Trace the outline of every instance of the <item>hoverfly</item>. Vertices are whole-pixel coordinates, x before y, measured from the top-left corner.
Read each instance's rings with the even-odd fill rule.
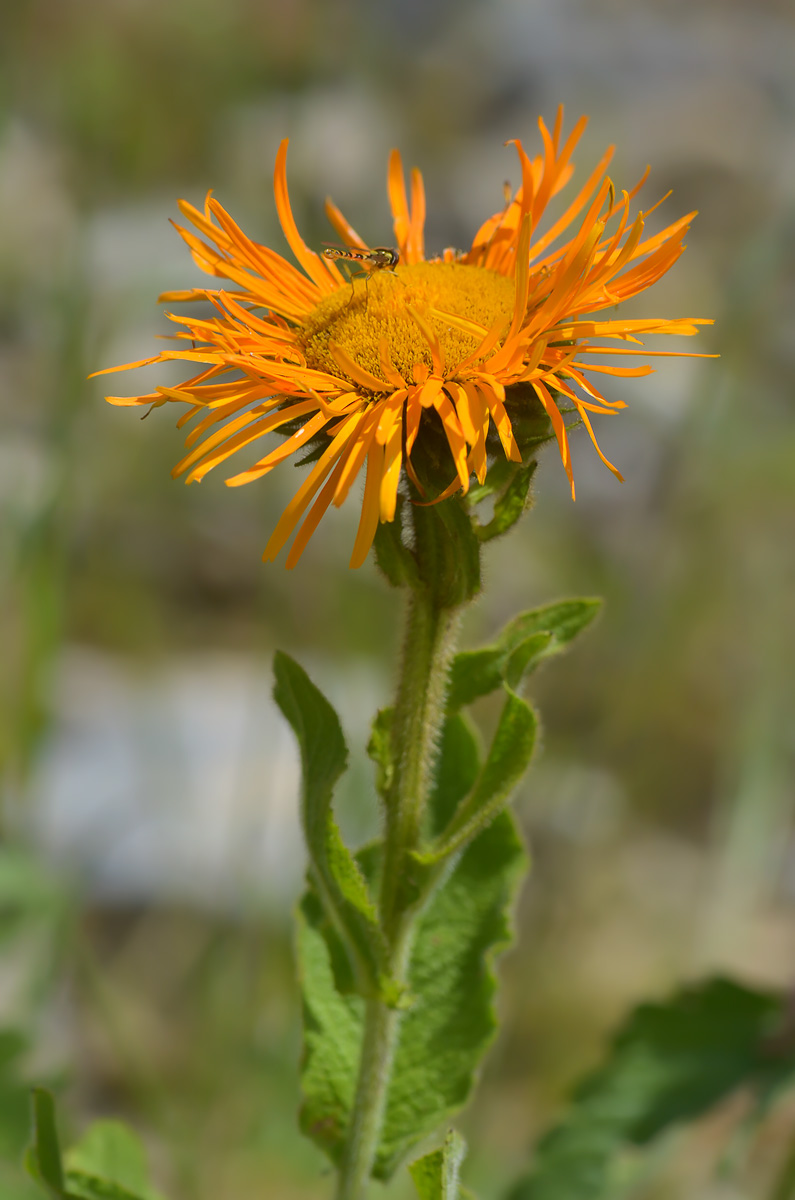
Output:
[[[377,247],[367,250],[359,250],[348,247],[342,248],[328,247],[323,250],[324,257],[334,260],[342,260],[354,265],[359,266],[366,272],[365,281],[365,296],[367,296],[367,286],[371,274],[382,270],[393,271],[399,262],[399,250],[387,247]],[[350,281],[352,291],[349,306],[353,303],[355,296],[355,290],[353,277]]]
[[[335,260],[340,259],[356,263],[369,273],[378,270],[394,270],[399,261],[399,252],[395,249],[387,247],[375,247],[369,250],[358,250],[347,247],[343,248],[328,247],[323,250],[324,257]]]

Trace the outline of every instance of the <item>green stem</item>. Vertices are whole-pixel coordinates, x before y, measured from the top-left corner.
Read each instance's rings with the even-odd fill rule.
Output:
[[[445,686],[458,623],[456,610],[442,608],[423,587],[411,592],[402,664],[394,715],[393,742],[396,751],[395,774],[387,801],[380,915],[388,949],[388,973],[391,979],[405,986],[414,927],[418,913],[404,897],[401,884],[406,878],[407,855],[418,846],[434,755],[443,718]],[[382,1128],[401,1012],[376,996],[367,1001],[359,1073],[347,1141],[339,1173],[336,1200],[362,1200],[372,1172]]]
[[[448,671],[459,623],[458,610],[436,608],[431,596],[423,590],[411,594],[403,653],[402,667],[394,710],[393,741],[396,757],[394,778],[386,806],[385,843],[381,898],[381,919],[389,943],[397,936],[405,914],[400,892],[406,855],[418,846],[436,749],[444,715],[444,703]]]

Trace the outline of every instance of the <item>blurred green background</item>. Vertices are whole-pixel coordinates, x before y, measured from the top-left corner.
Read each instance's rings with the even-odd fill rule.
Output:
[[[653,379],[610,384],[630,408],[597,432],[628,481],[621,487],[575,434],[576,505],[554,451],[541,464],[535,510],[510,540],[489,550],[486,594],[467,619],[469,641],[486,638],[517,610],[573,593],[604,594],[607,613],[583,644],[534,683],[545,726],[544,750],[517,803],[535,858],[520,917],[520,945],[504,963],[503,1028],[464,1126],[473,1146],[469,1178],[489,1198],[526,1163],[530,1142],[559,1109],[567,1085],[598,1058],[606,1035],[630,1004],[717,969],[776,986],[795,984],[795,832],[793,828],[795,377],[795,13],[784,0],[595,0],[392,0],[367,4],[343,0],[6,0],[0,16],[0,753],[3,809],[0,887],[0,1194],[26,1197],[18,1165],[26,1081],[50,1080],[66,1099],[70,1136],[96,1114],[124,1115],[144,1135],[160,1185],[178,1200],[321,1197],[330,1191],[319,1154],[295,1132],[299,1027],[291,953],[291,910],[302,880],[295,749],[269,698],[273,648],[294,652],[340,709],[355,755],[341,803],[347,832],[361,838],[374,824],[364,746],[370,713],[390,698],[401,608],[371,565],[348,572],[357,506],[328,517],[295,571],[260,564],[261,548],[296,480],[289,466],[255,486],[227,491],[220,474],[189,490],[169,477],[182,443],[169,409],[149,417],[108,407],[92,369],[153,354],[167,323],[155,304],[158,291],[192,286],[199,274],[167,220],[179,195],[200,203],[209,187],[252,236],[284,251],[271,192],[277,142],[290,135],[289,180],[298,223],[311,245],[326,240],[321,201],[330,192],[370,243],[390,244],[385,161],[393,144],[426,175],[429,249],[466,244],[517,173],[508,137],[537,148],[536,117],[592,115],[577,160],[583,174],[615,140],[614,180],[628,188],[651,162],[644,207],[673,187],[665,217],[700,209],[684,259],[634,310],[641,315],[715,317],[697,349],[719,352],[719,361],[662,360]],[[795,1123],[791,1111],[731,1144],[739,1169],[732,1183],[714,1174],[741,1106],[666,1142],[634,1196],[757,1196]],[[166,378],[115,377],[112,391],[136,392]]]

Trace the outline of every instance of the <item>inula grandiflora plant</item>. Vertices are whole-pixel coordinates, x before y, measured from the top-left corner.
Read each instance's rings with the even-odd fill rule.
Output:
[[[538,454],[555,445],[575,498],[569,437],[579,425],[608,469],[592,421],[623,409],[605,376],[645,377],[651,357],[685,352],[646,347],[648,336],[695,336],[704,318],[624,318],[620,305],[660,280],[681,255],[692,212],[648,235],[635,202],[646,176],[630,191],[618,191],[607,174],[612,148],[578,186],[571,157],[586,125],[582,118],[566,136],[560,111],[552,131],[540,120],[540,149],[533,157],[515,140],[521,183],[479,227],[468,250],[426,251],[424,180],[414,169],[407,188],[399,153],[392,151],[386,177],[394,231],[372,247],[329,200],[325,209],[342,248],[315,251],[299,235],[288,197],[286,140],[275,158],[275,206],[295,263],[250,238],[211,195],[202,210],[180,202],[186,225],[177,227],[209,285],[163,296],[176,329],[169,348],[135,366],[183,362],[186,380],[129,398],[107,397],[115,405],[177,408],[188,436],[173,475],[194,481],[236,456],[230,487],[256,482],[289,459],[304,467],[300,484],[268,539],[263,556],[294,568],[330,504],[359,505],[351,568],[372,554],[386,581],[406,595],[406,626],[394,702],[375,715],[370,744],[383,836],[357,850],[346,845],[335,822],[332,794],[349,756],[336,712],[298,664],[280,652],[275,661],[275,698],[298,739],[303,767],[301,812],[309,865],[296,942],[304,1012],[301,1125],[334,1165],[335,1184],[318,1180],[318,1194],[360,1200],[406,1162],[421,1200],[450,1200],[469,1194],[459,1178],[465,1146],[449,1120],[465,1104],[496,1028],[494,959],[511,939],[512,909],[528,861],[509,803],[532,758],[538,721],[522,689],[540,663],[567,649],[598,613],[598,600],[573,598],[519,614],[483,648],[457,650],[461,613],[481,591],[482,548],[492,539],[509,535],[526,510]],[[724,981],[631,1017],[602,1075],[595,1074],[564,1124],[538,1145],[534,1166],[511,1193],[520,1200],[602,1196],[615,1147],[650,1137],[668,1123],[702,1111],[766,1062],[760,1044],[779,1003]],[[748,1060],[713,1079],[704,1061],[687,1059],[693,1086],[677,1109],[667,1074],[681,1044],[696,1045],[692,1025],[715,1031],[714,1008],[727,1054],[741,1040]],[[89,1185],[60,1170],[48,1093],[38,1092],[32,1168],[56,1194],[92,1195]],[[502,709],[487,749],[467,713],[473,702],[496,692]],[[664,1047],[640,1086],[631,1056]],[[608,1100],[623,1072],[635,1089],[633,1103]]]

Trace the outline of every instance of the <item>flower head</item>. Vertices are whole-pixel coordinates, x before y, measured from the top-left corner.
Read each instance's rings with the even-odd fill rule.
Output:
[[[478,230],[469,250],[426,258],[424,242],[425,198],[422,175],[413,169],[408,197],[399,153],[389,159],[388,192],[393,215],[395,250],[370,249],[330,200],[325,203],[329,220],[363,274],[350,279],[338,265],[345,253],[318,254],[303,242],[293,218],[286,183],[287,140],[281,143],[275,166],[275,199],[281,225],[299,268],[244,234],[221,205],[208,194],[203,213],[182,200],[179,207],[194,229],[177,227],[202,270],[229,285],[164,294],[165,302],[210,301],[214,315],[169,317],[183,328],[174,336],[181,346],[124,368],[181,359],[197,371],[179,387],[158,386],[151,394],[107,400],[120,405],[187,404],[178,426],[195,421],[186,438],[187,452],[172,473],[196,482],[236,452],[279,430],[283,442],[226,481],[231,487],[252,482],[297,453],[312,464],[273,532],[262,557],[272,561],[295,532],[286,566],[294,566],[330,503],[341,506],[360,473],[366,478],[351,567],[363,563],[380,521],[393,521],[402,477],[427,497],[414,463],[425,438],[443,436],[450,480],[430,500],[468,490],[473,475],[482,485],[495,443],[508,460],[522,461],[505,394],[535,396],[549,418],[574,495],[565,411],[577,412],[602,460],[620,478],[597,445],[589,414],[613,414],[624,402],[603,397],[593,375],[642,376],[652,372],[649,365],[622,367],[620,356],[661,354],[643,348],[644,334],[693,335],[704,319],[601,320],[594,316],[650,287],[678,260],[692,213],[644,240],[644,213],[630,218],[630,203],[646,179],[619,197],[606,173],[614,149],[607,151],[558,220],[542,223],[548,203],[572,177],[571,155],[587,123],[583,117],[563,142],[561,109],[552,132],[539,120],[544,152],[531,160],[516,140],[522,184]]]

